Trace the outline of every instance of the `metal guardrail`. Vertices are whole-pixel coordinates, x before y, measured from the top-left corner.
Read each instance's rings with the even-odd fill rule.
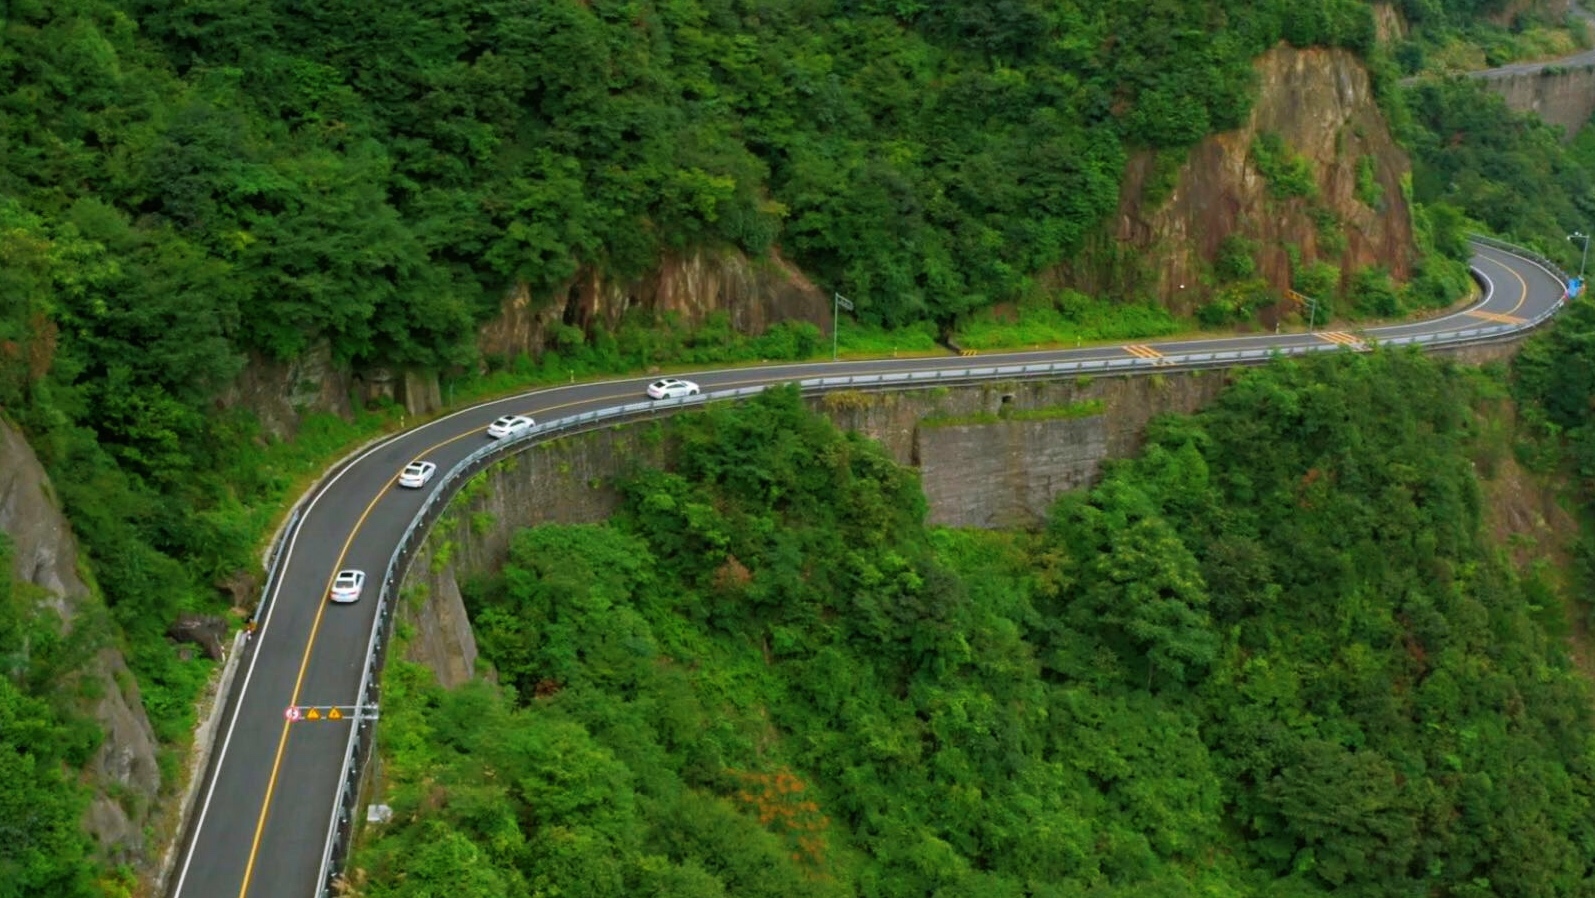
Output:
[[[380,695],[379,675],[383,665],[399,587],[416,549],[464,482],[496,462],[538,442],[608,426],[661,417],[712,402],[743,399],[761,393],[766,386],[751,386],[680,398],[636,403],[581,413],[536,425],[517,437],[489,442],[443,473],[404,532],[386,568],[377,595],[377,609],[368,644],[340,780],[339,793],[331,818],[319,876],[322,897],[331,894],[335,869],[346,859],[362,772],[372,750]],[[1178,369],[1220,368],[1262,364],[1276,358],[1347,349],[1343,344],[1328,343],[1294,346],[1078,361],[938,369],[914,372],[810,378],[795,382],[805,395],[842,390],[876,390],[1099,374],[1136,374]],[[1562,306],[1560,301],[1533,318],[1520,323],[1500,323],[1434,333],[1374,339],[1356,348],[1363,352],[1375,345],[1456,346],[1504,342],[1540,325]],[[1480,235],[1472,241],[1509,252],[1539,264],[1566,286],[1568,278],[1554,263],[1527,249]]]
[[[1528,248],[1481,234],[1468,234],[1469,242],[1477,243],[1495,248],[1534,262],[1551,273],[1566,286],[1572,280],[1556,263]]]

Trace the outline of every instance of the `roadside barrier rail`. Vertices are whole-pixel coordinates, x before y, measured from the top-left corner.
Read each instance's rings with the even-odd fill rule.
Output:
[[[464,482],[498,461],[542,441],[609,426],[662,417],[713,402],[744,399],[761,393],[766,386],[750,386],[678,398],[634,403],[576,414],[535,425],[516,437],[491,441],[442,473],[402,535],[377,590],[377,609],[369,639],[341,775],[338,799],[332,812],[320,872],[321,896],[332,896],[337,872],[347,857],[362,773],[372,751],[379,706],[381,673],[401,582],[414,554]],[[1366,351],[1376,345],[1461,346],[1505,342],[1539,326],[1566,302],[1561,302],[1521,323],[1492,323],[1440,332],[1369,339],[1355,346],[1326,342],[1253,349],[1166,354],[1156,358],[1130,357],[1022,364],[950,367],[910,372],[810,378],[795,381],[804,395],[846,390],[882,390],[1106,374],[1137,374],[1262,364],[1276,358],[1340,351]],[[1553,263],[1533,251],[1487,237],[1473,235],[1472,240],[1533,261],[1567,286],[1568,277]]]

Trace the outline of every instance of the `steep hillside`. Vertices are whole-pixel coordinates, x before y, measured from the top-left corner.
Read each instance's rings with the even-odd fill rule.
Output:
[[[1336,273],[1328,286],[1335,294],[1361,270],[1378,267],[1400,282],[1409,278],[1418,254],[1404,184],[1410,171],[1406,155],[1396,143],[1376,101],[1367,68],[1350,52],[1275,48],[1257,61],[1258,96],[1244,127],[1204,138],[1172,172],[1170,156],[1145,150],[1131,158],[1121,190],[1117,217],[1080,261],[1067,269],[1063,280],[1088,293],[1132,296],[1149,293],[1182,314],[1192,314],[1232,281],[1259,278],[1268,289],[1266,301],[1276,300],[1307,270],[1324,262]]]
[[[97,631],[67,619],[57,638],[98,638],[72,673],[12,635],[42,622],[40,584],[0,616],[0,649],[22,718],[68,734],[33,746],[45,793],[80,774],[104,793],[90,803],[105,859],[124,859],[149,832],[147,728],[163,786],[172,781],[213,661],[170,637],[178,618],[247,606],[259,543],[312,461],[335,454],[354,434],[331,418],[430,412],[444,401],[436,375],[503,367],[574,377],[558,356],[588,352],[585,372],[814,354],[831,292],[847,293],[865,324],[939,327],[1010,300],[1053,299],[1047,276],[1126,216],[1164,259],[1138,283],[1161,295],[1186,271],[1218,278],[1212,302],[1171,304],[1235,321],[1286,277],[1301,290],[1337,280],[1355,303],[1397,296],[1392,276],[1425,274],[1417,248],[1456,252],[1419,208],[1403,209],[1398,158],[1363,105],[1358,58],[1376,63],[1374,15],[1362,0],[1235,0],[775,3],[716,0],[419,0],[376,13],[364,2],[72,0],[11,3],[0,17],[0,406],[27,441],[80,542],[60,607],[98,594]],[[1318,123],[1288,121],[1288,91],[1253,105],[1269,82],[1319,94],[1336,72]],[[87,875],[79,841],[67,837],[55,854],[72,886],[40,873],[41,893],[69,896]],[[1149,197],[1148,159],[1193,163],[1166,187],[1169,212]],[[41,679],[103,693],[81,707],[33,689]],[[69,723],[98,708],[112,737],[94,745]],[[0,833],[33,819],[24,803],[0,809]],[[76,817],[80,797],[64,787],[52,821]],[[1475,10],[1415,2],[1445,20]],[[1210,223],[1197,204],[1236,201]],[[99,649],[118,646],[131,677]],[[777,324],[761,342],[739,332]],[[1217,136],[1255,130],[1244,146]]]
[[[916,482],[875,447],[809,416],[791,391],[672,422],[666,435],[672,470],[641,469],[626,483],[624,508],[608,525],[534,527],[515,537],[504,576],[467,594],[481,651],[506,689],[476,681],[445,693],[423,669],[400,665],[386,680],[384,801],[396,812],[355,854],[351,879],[359,895],[420,896],[448,881],[453,894],[716,895],[1395,895],[1464,893],[1483,881],[1510,893],[1580,896],[1591,883],[1591,686],[1569,663],[1554,577],[1517,568],[1491,544],[1475,466],[1493,450],[1489,406],[1500,401],[1501,382],[1410,353],[1328,357],[1247,372],[1207,411],[1154,426],[1145,453],[1058,504],[1042,534],[927,532]]]
[[[14,830],[15,818],[0,810],[0,822],[10,834],[0,849],[0,875],[17,894],[82,895],[88,870],[81,863],[89,851],[122,864],[141,864],[151,857],[146,841],[155,801],[166,781],[138,685],[133,681],[103,604],[81,575],[78,544],[61,513],[50,481],[18,430],[0,418],[0,668],[8,675],[0,678],[0,756],[31,762],[31,772],[0,762],[0,806],[21,808],[33,803],[26,832]],[[87,787],[62,775],[62,761],[83,767]]]

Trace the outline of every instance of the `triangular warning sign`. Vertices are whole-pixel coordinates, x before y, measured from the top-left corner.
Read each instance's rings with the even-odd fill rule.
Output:
[[[318,720],[321,716],[319,710],[320,709],[312,708],[306,713],[305,718],[309,720]]]
[[[335,707],[330,709],[327,716],[329,720],[339,720],[343,716],[338,708]]]

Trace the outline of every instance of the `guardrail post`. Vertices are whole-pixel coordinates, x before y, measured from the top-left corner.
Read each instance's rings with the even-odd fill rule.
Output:
[[[373,711],[379,707],[380,677],[400,587],[416,548],[467,479],[521,448],[549,438],[582,432],[612,423],[651,420],[681,408],[756,395],[766,388],[758,385],[657,403],[631,404],[574,415],[537,426],[514,438],[489,443],[467,456],[442,475],[400,537],[383,578],[356,701]],[[901,386],[947,381],[982,382],[1032,374],[1058,375],[1067,372],[1157,370],[1167,364],[1190,367],[1269,360],[1275,353],[1290,355],[1337,349],[1337,344],[1323,343],[1254,350],[1231,350],[1169,356],[1159,359],[1090,359],[1034,365],[939,368],[901,373],[812,378],[796,381],[800,391],[819,392],[858,385]],[[357,712],[347,742],[338,798],[329,822],[320,877],[325,896],[349,850],[363,766],[375,753],[376,716]],[[1522,324],[1414,335],[1411,341],[1426,344],[1490,342],[1534,327],[1548,318],[1557,306]],[[1496,247],[1539,264],[1566,286],[1567,274],[1537,253],[1491,238],[1471,234],[1473,242]],[[263,606],[280,568],[281,547],[299,523],[297,509],[270,556]]]

